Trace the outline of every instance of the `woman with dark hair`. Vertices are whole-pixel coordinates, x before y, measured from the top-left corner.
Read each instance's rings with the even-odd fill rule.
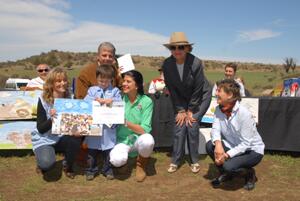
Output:
[[[128,155],[132,156],[136,156],[138,154],[136,166],[136,177],[137,181],[142,182],[146,177],[145,168],[149,158],[153,150],[154,144],[154,140],[151,134],[149,134],[151,130],[151,121],[152,117],[153,105],[152,100],[148,96],[144,95],[143,84],[143,78],[142,74],[134,70],[123,73],[123,81],[122,88],[124,95],[123,99],[125,103],[125,124],[118,127],[117,132],[117,145],[111,150],[110,155],[110,162],[116,167],[120,167],[126,165],[128,159]]]
[[[255,186],[257,179],[253,167],[257,165],[262,160],[265,146],[256,128],[256,124],[249,110],[240,104],[241,99],[240,88],[239,84],[234,79],[226,79],[217,83],[217,89],[216,93],[218,106],[215,111],[215,115],[211,133],[211,141],[207,142],[206,147],[207,152],[211,158],[212,158],[220,172],[220,176],[214,179],[211,183],[214,188],[219,187],[224,182],[231,179],[234,173],[245,173],[245,184],[244,188],[251,191]]]

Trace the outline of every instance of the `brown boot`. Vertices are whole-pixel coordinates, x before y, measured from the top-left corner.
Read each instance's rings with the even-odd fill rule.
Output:
[[[149,158],[145,158],[140,155],[137,157],[136,166],[136,180],[139,182],[143,182],[145,180],[146,176],[145,168]]]

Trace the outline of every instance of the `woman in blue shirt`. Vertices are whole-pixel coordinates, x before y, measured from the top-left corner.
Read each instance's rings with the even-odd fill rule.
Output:
[[[51,70],[47,76],[43,89],[43,95],[38,99],[37,114],[37,128],[31,133],[32,141],[33,151],[35,155],[37,164],[37,172],[41,172],[44,173],[53,168],[55,164],[56,160],[56,156],[55,152],[59,150],[64,152],[65,157],[63,161],[63,170],[66,176],[72,179],[75,177],[74,173],[73,166],[80,147],[80,138],[76,137],[77,133],[74,133],[75,136],[65,135],[60,135],[52,134],[52,119],[57,115],[56,111],[53,107],[55,97],[56,98],[69,98],[68,83],[67,73],[61,68],[56,68]]]
[[[211,140],[206,145],[207,152],[214,161],[220,172],[220,176],[211,181],[213,187],[217,188],[224,182],[232,178],[233,174],[242,172],[245,173],[245,180],[246,180],[244,188],[251,191],[255,186],[255,182],[257,181],[253,167],[257,165],[262,160],[265,146],[256,128],[256,124],[249,110],[240,104],[241,99],[240,90],[240,86],[232,79],[226,79],[219,82],[216,93],[218,106],[215,111],[215,115],[211,133]]]

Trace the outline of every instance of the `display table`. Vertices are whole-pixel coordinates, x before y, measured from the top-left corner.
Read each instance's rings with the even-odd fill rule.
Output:
[[[300,98],[296,97],[259,97],[258,130],[266,146],[265,150],[292,151],[300,152]],[[172,104],[169,96],[163,95],[156,97],[153,95],[149,95],[152,99],[154,103],[153,119],[152,126],[152,134],[154,137],[156,147],[172,147],[174,119],[172,105]]]
[[[295,151],[300,152],[300,97],[263,97],[259,99],[259,119],[258,130],[261,135],[266,146],[265,150]]]

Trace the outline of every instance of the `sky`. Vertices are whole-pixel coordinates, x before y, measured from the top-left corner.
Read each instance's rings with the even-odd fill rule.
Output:
[[[296,0],[189,0],[182,1],[170,0],[129,0],[123,1],[101,0],[0,0],[0,61],[13,61],[53,50],[80,52],[96,52],[99,44],[105,41],[110,41],[116,46],[117,54],[129,53],[134,55],[151,56],[167,56],[171,54],[162,44],[168,43],[171,32],[184,31],[190,43],[194,43],[194,48],[192,53],[202,59],[208,59],[228,61],[275,63],[282,64],[285,57],[292,57],[300,64],[300,1]]]

